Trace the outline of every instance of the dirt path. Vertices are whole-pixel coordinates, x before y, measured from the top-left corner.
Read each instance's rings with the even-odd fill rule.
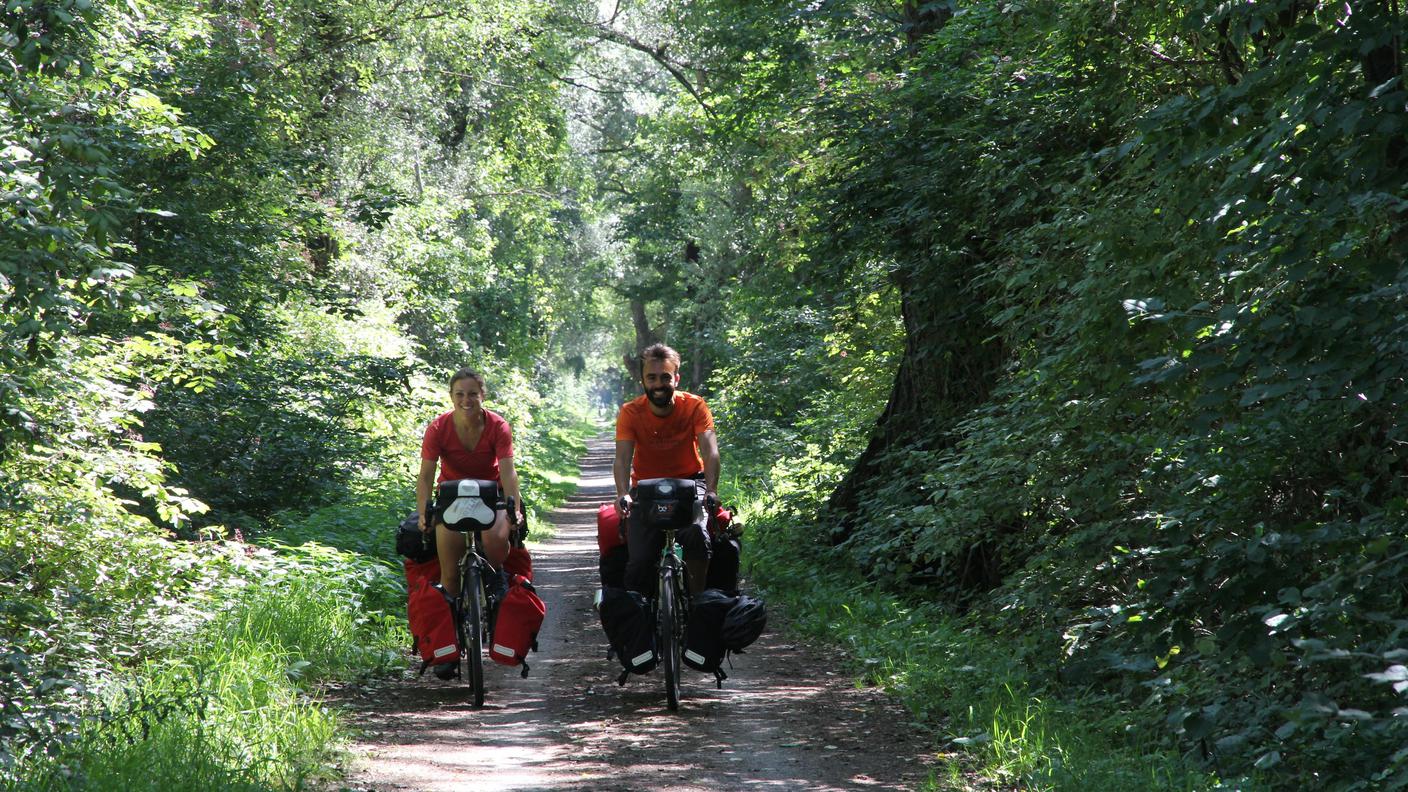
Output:
[[[550,516],[558,531],[552,541],[533,547],[536,587],[549,608],[529,677],[487,662],[488,690],[483,710],[471,709],[464,684],[411,675],[363,689],[342,699],[347,718],[363,732],[345,789],[364,790],[808,790],[910,790],[923,787],[934,761],[922,738],[909,732],[907,713],[874,690],[857,690],[826,653],[790,641],[780,629],[786,614],[770,612],[770,630],[744,655],[737,657],[722,690],[715,689],[711,676],[688,670],[679,712],[667,712],[659,670],[616,686],[619,664],[607,660],[605,638],[590,602],[598,584],[594,518],[597,505],[612,499],[610,443],[601,440],[589,446],[577,495]]]

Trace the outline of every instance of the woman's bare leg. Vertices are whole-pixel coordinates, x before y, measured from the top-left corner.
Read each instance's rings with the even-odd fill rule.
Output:
[[[458,564],[466,546],[466,539],[464,534],[448,529],[443,522],[436,525],[436,534],[437,554],[440,565],[442,585],[447,593],[453,597],[459,593],[459,575]]]

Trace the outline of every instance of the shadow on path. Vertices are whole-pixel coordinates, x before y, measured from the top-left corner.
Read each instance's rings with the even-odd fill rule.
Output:
[[[595,517],[598,505],[612,500],[612,442],[602,438],[589,445],[577,494],[550,515],[557,536],[532,548],[535,586],[549,608],[529,677],[486,661],[488,692],[483,710],[472,709],[465,684],[408,674],[336,696],[346,718],[362,731],[344,788],[370,790],[910,790],[922,787],[936,761],[922,737],[911,732],[907,713],[877,691],[857,688],[841,673],[835,653],[789,642],[779,633],[784,614],[770,613],[770,630],[745,654],[737,657],[722,690],[714,688],[712,676],[687,670],[680,712],[668,713],[660,673],[632,677],[624,687],[615,684],[620,665],[607,659],[605,639],[591,601],[598,583]]]

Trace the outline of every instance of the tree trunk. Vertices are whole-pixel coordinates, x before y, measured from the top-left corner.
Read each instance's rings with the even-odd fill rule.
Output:
[[[632,353],[625,355],[623,361],[633,380],[639,383],[641,374],[640,354],[644,349],[660,340],[656,330],[650,327],[646,309],[646,300],[639,297],[630,297],[630,308],[636,340],[636,346]]]
[[[833,542],[845,541],[855,527],[861,501],[871,489],[893,471],[885,457],[893,451],[932,453],[951,446],[953,424],[986,398],[1000,370],[1003,351],[987,328],[982,297],[968,289],[967,276],[956,263],[940,263],[914,259],[896,273],[906,343],[887,404],[872,432],[868,445],[827,502],[838,521],[832,529]],[[910,51],[917,50],[926,38],[942,29],[952,17],[951,10],[908,0],[902,6],[902,25]],[[922,250],[926,247],[917,241],[899,249]]]
[[[1364,56],[1362,65],[1365,76],[1366,87],[1371,90],[1395,77],[1402,78],[1403,74],[1402,52],[1401,41],[1395,34],[1388,42],[1371,50]],[[1389,139],[1386,147],[1387,165],[1394,168],[1402,164],[1405,156],[1405,145],[1408,141],[1402,133],[1397,133]],[[1381,10],[1385,13],[1384,23],[1386,27],[1395,26],[1398,20],[1399,12],[1397,0],[1386,0]]]
[[[937,7],[933,2],[917,2],[913,0],[904,0],[902,7],[902,27],[905,33],[907,44],[912,49],[921,43],[924,39],[943,28],[953,16],[953,10]]]
[[[893,465],[885,459],[893,450],[934,454],[951,447],[956,438],[952,434],[954,424],[987,398],[1001,370],[1004,353],[1003,345],[993,338],[983,314],[984,300],[966,287],[964,272],[925,271],[904,275],[899,282],[905,346],[885,410],[876,423],[867,446],[827,503],[839,521],[832,529],[833,542],[843,542],[854,528],[859,507],[866,494],[893,472]]]

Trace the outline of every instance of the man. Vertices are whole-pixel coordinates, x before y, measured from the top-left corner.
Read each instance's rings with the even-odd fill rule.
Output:
[[[613,468],[618,508],[627,522],[628,559],[624,585],[629,589],[651,595],[655,585],[655,566],[663,545],[663,535],[646,527],[641,515],[632,512],[633,496],[631,489],[639,480],[664,477],[702,479],[706,497],[702,509],[697,503],[694,524],[675,533],[683,550],[691,593],[703,592],[707,575],[711,546],[706,517],[716,508],[720,461],[712,416],[703,398],[678,390],[680,357],[675,350],[663,344],[654,344],[642,352],[641,382],[645,394],[623,405],[617,417],[615,459]]]

